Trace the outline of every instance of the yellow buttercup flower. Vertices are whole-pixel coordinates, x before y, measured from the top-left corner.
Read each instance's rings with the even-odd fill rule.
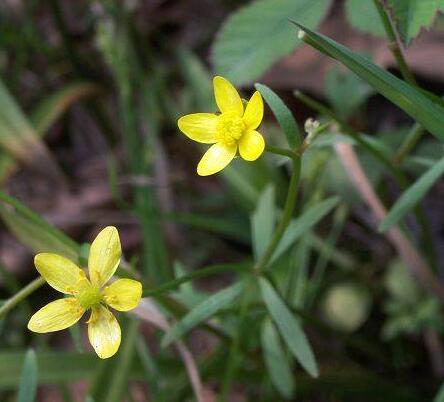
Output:
[[[236,155],[238,150],[241,157],[248,161],[254,161],[264,152],[265,144],[263,136],[256,130],[262,121],[264,108],[261,94],[257,91],[252,95],[245,108],[238,92],[229,81],[217,75],[213,80],[215,99],[221,114],[199,113],[185,115],[178,120],[178,127],[184,134],[193,140],[202,143],[213,144],[203,156],[197,167],[197,173],[202,176],[211,175],[220,171],[227,166]]]
[[[140,282],[129,279],[119,279],[107,286],[103,287],[114,274],[120,262],[121,252],[121,246],[118,232],[115,227],[110,226],[103,229],[97,236],[91,246],[88,261],[89,280],[86,276],[85,272],[72,262],[64,257],[49,253],[41,253],[35,256],[34,262],[37,270],[53,288],[69,296],[49,303],[34,314],[29,321],[28,327],[31,331],[39,333],[46,333],[65,329],[75,324],[87,310],[91,309],[91,315],[88,321],[88,336],[91,344],[99,357],[104,359],[113,356],[118,350],[121,340],[121,329],[114,315],[108,310],[108,306],[120,311],[128,311],[134,309],[139,303],[142,293],[142,286]]]

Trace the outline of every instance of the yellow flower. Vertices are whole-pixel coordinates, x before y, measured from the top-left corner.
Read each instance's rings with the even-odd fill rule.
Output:
[[[121,329],[114,315],[108,310],[107,305],[119,311],[128,311],[135,308],[139,303],[142,293],[142,286],[140,282],[129,279],[119,279],[108,286],[104,286],[114,274],[119,264],[121,255],[121,246],[118,232],[116,228],[111,226],[105,228],[100,232],[91,245],[88,262],[89,280],[85,275],[84,271],[71,261],[59,255],[47,253],[41,253],[35,256],[34,262],[37,270],[53,288],[69,296],[49,303],[34,314],[29,321],[28,327],[32,332],[45,333],[65,329],[75,324],[87,310],[91,308],[91,315],[88,321],[88,336],[91,344],[100,358],[107,358],[113,356],[119,348],[121,339]]]
[[[262,98],[258,90],[252,95],[245,108],[237,91],[229,81],[217,75],[213,80],[215,99],[221,114],[197,113],[183,116],[178,121],[178,127],[184,134],[193,140],[202,143],[213,144],[203,156],[197,167],[197,173],[202,176],[210,175],[218,172],[228,165],[235,156],[238,149],[241,157],[248,161],[254,161],[263,153],[265,145],[263,136],[256,130],[262,121],[264,108]]]

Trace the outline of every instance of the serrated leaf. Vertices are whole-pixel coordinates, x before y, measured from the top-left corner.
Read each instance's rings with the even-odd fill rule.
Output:
[[[303,330],[298,321],[287,307],[271,285],[267,280],[260,278],[259,282],[262,296],[271,317],[278,328],[289,349],[301,365],[312,377],[318,377],[318,368],[312,350]]]
[[[332,197],[311,207],[297,218],[291,221],[272,257],[271,262],[275,261],[279,257],[298,239],[312,228],[317,223],[322,219],[339,203],[339,197]]]
[[[389,229],[405,216],[410,211],[418,204],[435,183],[444,173],[444,157],[443,157],[402,194],[393,206],[385,218],[381,223],[378,229],[383,232]]]
[[[224,76],[238,84],[245,83],[255,79],[265,72],[270,66],[280,58],[292,52],[301,43],[293,34],[288,20],[297,18],[309,26],[314,27],[320,23],[326,13],[330,4],[330,0],[258,0],[233,13],[224,24],[213,46],[213,59],[216,73]]]
[[[347,0],[345,4],[346,15],[348,20],[353,27],[362,32],[372,34],[379,37],[384,37],[386,36],[384,27],[382,23],[378,12],[372,0],[365,1],[361,0]]]
[[[441,5],[441,0],[388,0],[388,4],[391,10],[391,14],[397,27],[398,31],[403,42],[407,44],[420,33],[422,27],[426,28],[430,27],[438,10],[442,4]]]
[[[161,343],[162,347],[166,347],[173,342],[200,323],[211,317],[219,311],[230,305],[240,294],[243,288],[243,283],[237,283],[220,291],[210,296],[200,303],[190,311],[175,324],[170,329],[163,338]]]
[[[265,85],[261,84],[255,84],[255,88],[259,91],[268,105],[270,107],[287,139],[287,141],[290,147],[294,148],[301,143],[301,137],[297,123],[292,113],[278,95]]]
[[[36,397],[37,386],[38,378],[38,369],[36,357],[35,353],[31,348],[26,354],[24,361],[23,368],[21,373],[19,387],[18,391],[17,402],[34,402]]]
[[[340,69],[336,66],[327,73],[325,79],[325,88],[327,98],[341,118],[345,119],[351,116],[368,98],[374,91],[369,85],[354,74]]]
[[[353,52],[346,47],[325,36],[315,32],[300,24],[294,23],[305,32],[305,41],[320,51],[342,63],[370,85],[377,91],[396,105],[402,109],[425,128],[442,141],[444,141],[444,110],[433,102],[424,94],[397,77],[374,64],[366,58]]]
[[[291,398],[294,392],[295,384],[294,379],[288,359],[283,349],[277,332],[273,324],[270,320],[266,319],[263,323],[261,330],[261,341],[266,368],[273,384],[283,397],[287,399]]]
[[[275,192],[273,186],[269,184],[261,194],[258,201],[256,209],[252,215],[251,219],[252,229],[252,240],[255,259],[258,260],[262,256],[270,242],[272,237],[275,224],[276,213],[275,202]]]

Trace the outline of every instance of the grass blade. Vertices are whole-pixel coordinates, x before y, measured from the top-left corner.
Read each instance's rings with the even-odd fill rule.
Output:
[[[35,352],[31,348],[26,354],[21,374],[18,393],[17,402],[34,402],[36,397],[37,386],[38,378],[38,368],[36,356]]]
[[[411,186],[403,193],[395,203],[385,218],[381,223],[378,229],[383,232],[387,231],[389,229],[399,221],[411,210],[418,204],[434,184],[444,173],[444,156],[425,173]]]
[[[298,23],[294,22],[305,34],[303,39],[306,43],[343,64],[374,88],[382,95],[402,109],[414,119],[439,139],[444,142],[444,110],[433,102],[426,96],[418,90],[395,76],[374,64],[366,58],[353,52],[346,47],[323,35],[315,32]]]

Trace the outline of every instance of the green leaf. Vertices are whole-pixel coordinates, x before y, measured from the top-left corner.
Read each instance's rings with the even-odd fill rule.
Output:
[[[406,214],[418,204],[434,184],[444,173],[444,157],[443,157],[402,194],[393,206],[385,218],[381,223],[378,229],[383,232],[389,229],[405,216]]]
[[[288,143],[291,148],[297,147],[301,142],[301,137],[297,123],[292,113],[278,95],[265,85],[261,84],[255,84],[255,88],[259,91],[271,109],[286,137]]]
[[[298,239],[312,228],[317,223],[327,215],[339,202],[339,197],[332,197],[311,207],[296,219],[291,221],[282,238],[270,262],[274,261],[279,257]]]
[[[374,88],[378,92],[402,109],[425,128],[442,141],[444,140],[444,110],[415,88],[374,64],[366,58],[353,52],[346,47],[325,36],[312,31],[301,24],[294,23],[305,32],[304,41],[327,55],[339,61],[346,66]]]
[[[342,70],[336,66],[329,71],[326,75],[325,82],[326,96],[336,112],[341,118],[346,119],[352,115],[368,98],[374,91],[370,86],[354,74]]]
[[[273,324],[270,320],[266,319],[263,323],[261,330],[261,341],[266,368],[273,384],[282,396],[287,399],[291,398],[294,392],[295,384],[291,368],[286,355],[283,349],[277,332]]]
[[[170,329],[163,338],[161,343],[162,347],[166,347],[173,342],[200,323],[211,317],[219,311],[230,305],[240,294],[243,288],[243,283],[237,283],[210,296],[191,310],[174,325]]]
[[[47,169],[47,174],[54,174],[56,178],[61,178],[60,170],[46,146],[41,140],[29,121],[19,106],[2,81],[0,79],[0,147],[11,157],[24,163],[37,168],[41,171]]]
[[[327,11],[331,0],[260,0],[251,3],[231,15],[224,24],[213,46],[213,59],[215,67],[215,71],[238,84],[245,83],[255,79],[265,72],[270,66],[280,58],[292,52],[301,42],[294,36],[288,20],[292,18],[301,20],[310,27],[315,27],[320,23]]]
[[[353,27],[362,32],[372,34],[379,37],[384,37],[386,36],[384,27],[382,23],[378,12],[372,0],[365,1],[361,0],[347,0],[345,4],[346,15],[348,20]]]
[[[76,82],[67,85],[45,98],[36,108],[30,116],[30,121],[34,129],[41,135],[45,133],[60,116],[64,114],[69,108],[73,104],[81,99],[98,93],[99,87],[94,84],[83,82]]]
[[[318,368],[311,348],[303,330],[299,323],[268,281],[260,277],[259,282],[262,296],[270,315],[278,328],[289,349],[301,365],[312,377],[318,377]]]
[[[433,400],[433,402],[444,402],[444,382],[440,387],[438,391],[438,392]]]
[[[62,352],[47,351],[43,352],[36,352],[39,371],[38,374],[38,384],[57,384],[76,381],[84,379],[91,380],[94,376],[100,362],[96,355],[92,353],[86,354],[81,354],[70,352]],[[0,390],[10,390],[18,388],[25,359],[25,353],[7,350],[0,350]]]
[[[34,402],[36,396],[38,377],[38,367],[35,353],[31,348],[26,354],[21,374],[18,392],[17,402]]]
[[[274,186],[270,185],[265,188],[265,189],[260,196],[257,205],[256,209],[252,215],[251,219],[252,227],[252,240],[255,259],[257,260],[262,256],[270,242],[272,237],[276,219],[275,196]]]
[[[80,248],[78,244],[38,215],[19,202],[19,201],[7,195],[0,191],[0,216],[8,228],[17,238],[21,242],[35,252],[52,252],[60,254],[75,261],[77,260]]]
[[[407,44],[420,33],[422,27],[430,27],[434,20],[436,14],[441,5],[441,0],[388,0],[388,5],[390,6],[390,10],[400,36],[405,45]]]

